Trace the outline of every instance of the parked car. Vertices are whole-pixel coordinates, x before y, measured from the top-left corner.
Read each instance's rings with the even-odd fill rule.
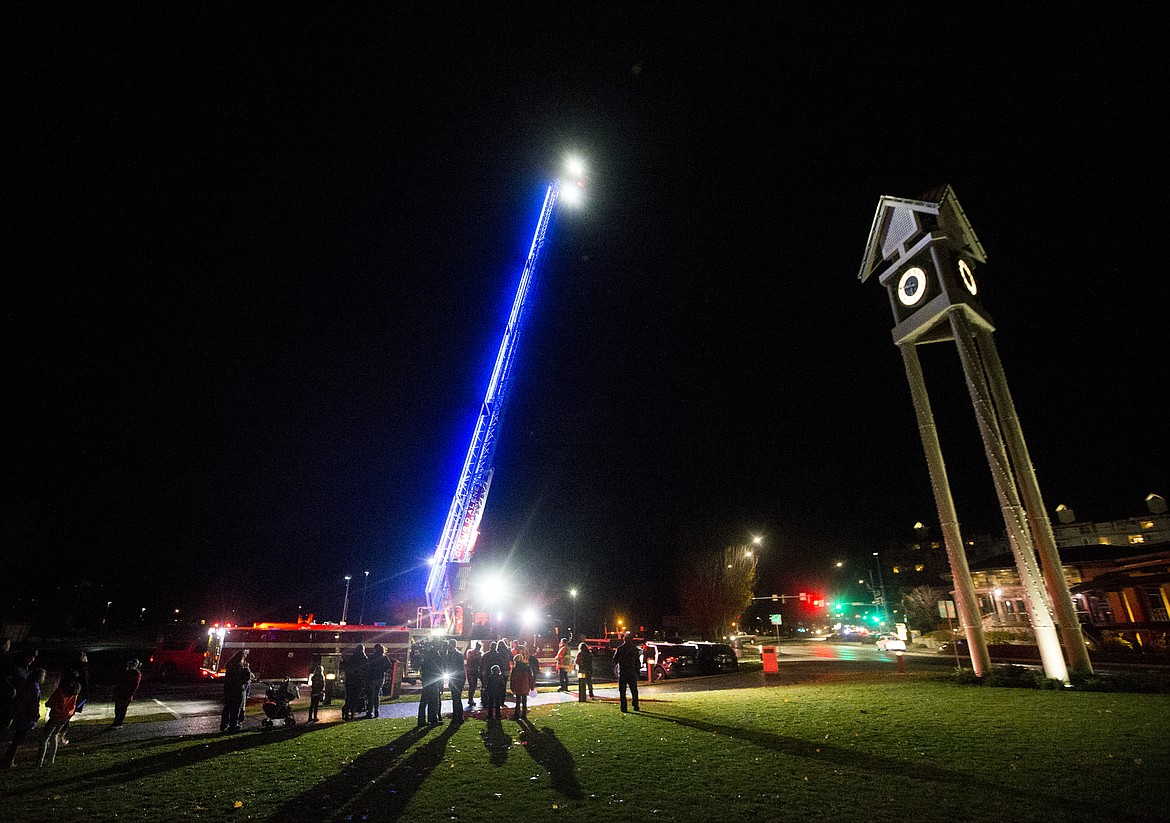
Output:
[[[697,673],[703,675],[731,673],[739,670],[739,662],[733,648],[729,644],[704,642],[694,642],[689,644],[696,647],[696,663]]]
[[[904,651],[906,648],[906,643],[895,633],[886,633],[877,637],[875,644],[877,649],[885,651]]]
[[[166,681],[199,679],[201,675],[208,643],[206,635],[198,635],[194,637],[167,638],[160,641],[148,659],[146,669],[152,675]]]

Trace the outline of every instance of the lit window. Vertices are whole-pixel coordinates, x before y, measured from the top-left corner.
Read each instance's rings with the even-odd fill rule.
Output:
[[[940,543],[936,541],[935,541],[931,543],[931,547],[932,549],[936,549],[940,548]]]
[[[1138,534],[1136,535],[1129,535],[1128,540],[1130,544],[1140,544],[1145,542],[1144,535]]]
[[[1101,545],[1111,545],[1111,542],[1109,538],[1103,536],[1098,538],[1098,543]]]
[[[1141,521],[1141,529],[1153,529],[1154,525],[1153,521],[1147,521]]]
[[[923,572],[925,567],[924,564],[915,564],[915,568],[914,566],[916,572]]]
[[[892,570],[894,574],[899,574],[901,571],[900,566],[894,566]]]

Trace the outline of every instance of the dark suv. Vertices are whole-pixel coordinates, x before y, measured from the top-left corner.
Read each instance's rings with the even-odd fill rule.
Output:
[[[735,672],[739,670],[739,664],[733,648],[726,644],[706,642],[693,642],[686,645],[694,646],[697,650],[695,658],[697,673],[704,675],[719,674]]]
[[[645,644],[645,655],[648,661],[653,659],[655,680],[688,676],[696,674],[696,648],[692,645],[651,641]]]

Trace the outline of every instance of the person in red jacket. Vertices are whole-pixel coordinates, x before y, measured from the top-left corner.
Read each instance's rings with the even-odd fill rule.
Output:
[[[69,723],[76,711],[82,684],[76,680],[63,680],[48,700],[46,705],[49,710],[49,714],[40,748],[40,766],[44,766],[51,742],[52,752],[49,760],[50,765],[54,764],[59,744],[65,733]]]
[[[534,685],[531,670],[524,645],[520,644],[514,660],[514,665],[511,672],[511,687],[516,697],[516,705],[514,719],[518,720],[527,717],[527,704],[528,696]]]
[[[128,708],[138,689],[141,682],[140,662],[136,659],[132,659],[127,662],[125,671],[121,674],[113,692],[114,708],[114,715],[113,728],[119,728],[123,726]]]

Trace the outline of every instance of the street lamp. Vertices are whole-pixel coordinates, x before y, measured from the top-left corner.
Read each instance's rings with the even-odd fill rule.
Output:
[[[361,613],[359,619],[359,625],[365,625],[364,616],[364,612],[366,601],[366,593],[368,585],[369,570],[364,571],[364,576],[362,594],[362,600]]]
[[[577,599],[578,591],[575,587],[570,589],[569,593],[573,602],[573,626],[571,627],[573,639],[576,640],[578,636],[578,628],[577,621],[578,617],[577,606]]]
[[[343,611],[340,624],[345,626],[347,622],[348,604],[351,576],[347,574],[343,577],[346,583],[345,594],[343,604]]]
[[[886,597],[879,553],[875,551],[873,554],[878,571],[878,583],[881,596],[882,612],[887,621],[889,620],[889,613],[887,605]]]

